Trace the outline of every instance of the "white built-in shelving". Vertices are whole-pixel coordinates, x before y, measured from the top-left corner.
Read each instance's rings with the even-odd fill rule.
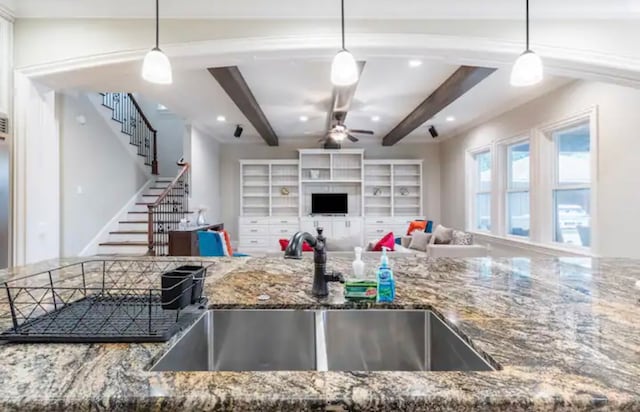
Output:
[[[365,216],[377,217],[386,216],[422,216],[422,160],[364,160],[364,185],[365,189],[364,200],[364,210]]]
[[[311,194],[316,193],[348,193],[348,216],[363,216],[363,157],[364,151],[360,149],[327,150],[321,149],[301,149],[299,153],[299,163],[301,180],[300,185],[301,194],[299,202],[300,206],[300,216],[308,216],[311,212]]]
[[[241,160],[241,216],[252,217],[285,216],[298,216],[299,176],[298,160]]]
[[[299,230],[314,232],[317,227],[323,227],[327,236],[337,238],[351,236],[359,237],[363,242],[377,239],[390,231],[401,235],[413,219],[423,218],[422,160],[365,160],[363,149],[326,150],[322,149],[300,149],[298,159],[276,160],[241,160],[240,187],[239,247],[241,251],[253,252],[279,249],[278,240],[290,237]],[[346,216],[311,216],[311,198],[313,193],[346,193],[348,197],[348,212]]]

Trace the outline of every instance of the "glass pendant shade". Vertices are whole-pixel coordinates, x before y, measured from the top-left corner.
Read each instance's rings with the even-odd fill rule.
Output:
[[[157,47],[147,53],[144,59],[142,70],[142,75],[143,79],[152,83],[168,85],[168,84],[172,84],[172,71],[171,64],[168,57]]]
[[[521,87],[531,86],[540,83],[543,79],[543,64],[541,59],[537,54],[530,50],[528,50],[519,56],[512,69],[510,82],[512,86]]]
[[[355,84],[358,80],[358,68],[354,56],[348,51],[343,49],[333,59],[331,70],[331,82],[336,86],[349,86]]]

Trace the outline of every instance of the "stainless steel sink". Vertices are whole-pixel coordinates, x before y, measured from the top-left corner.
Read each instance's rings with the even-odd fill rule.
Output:
[[[162,357],[152,369],[154,371],[227,371],[312,370],[316,369],[315,348],[315,331],[314,312],[308,311],[280,310],[215,310],[206,312],[180,340]]]
[[[430,311],[394,310],[347,310],[345,311],[326,311],[324,322],[328,370],[351,371],[489,371],[493,369],[486,361],[449,327]]]
[[[490,371],[495,369],[432,312],[421,310],[240,310],[213,310],[205,313],[165,355],[152,367],[152,371],[272,371],[280,370],[359,371]]]

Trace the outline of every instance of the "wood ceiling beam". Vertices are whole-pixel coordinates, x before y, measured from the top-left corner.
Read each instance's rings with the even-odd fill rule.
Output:
[[[495,71],[495,68],[467,66],[461,66],[427,98],[421,103],[403,120],[383,138],[383,146],[392,146],[408,135],[417,128],[426,122],[454,101],[463,95]]]
[[[358,81],[352,85],[348,86],[333,86],[331,105],[327,119],[327,130],[330,130],[335,124],[344,123],[360,80],[366,63],[365,61],[358,61]]]
[[[227,67],[208,68],[208,70],[232,100],[269,146],[278,146],[279,143],[278,138],[258,103],[237,66],[225,66]]]

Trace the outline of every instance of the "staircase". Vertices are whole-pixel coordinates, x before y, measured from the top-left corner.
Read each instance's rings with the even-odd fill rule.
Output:
[[[107,240],[99,244],[97,254],[102,255],[168,255],[168,231],[178,229],[180,220],[192,214],[188,207],[189,181],[189,164],[185,163],[176,177],[156,177],[152,184],[138,197],[132,207],[128,210],[124,219],[119,221],[116,230],[110,231]],[[150,167],[153,175],[158,175],[157,147],[157,131],[151,125],[131,93],[101,93],[103,106],[111,110],[111,119],[119,124],[121,132],[129,138],[129,143],[136,148],[137,155],[142,157],[146,165]]]
[[[144,255],[148,253],[149,249],[149,214],[148,209],[149,205],[154,203],[163,192],[167,190],[174,178],[166,178],[162,177],[155,180],[138,198],[135,203],[127,212],[126,218],[118,222],[118,229],[110,232],[107,241],[99,244],[98,254],[105,255],[121,254],[130,255]],[[160,247],[167,246],[165,242],[160,242]],[[156,226],[156,231],[159,230]]]
[[[111,110],[111,119],[120,124],[120,132],[129,137],[129,143],[137,148],[137,155],[143,158],[145,165],[151,167],[152,175],[158,175],[157,146],[157,131],[150,123],[148,119],[141,109],[134,96],[130,93],[101,93],[103,106]]]

